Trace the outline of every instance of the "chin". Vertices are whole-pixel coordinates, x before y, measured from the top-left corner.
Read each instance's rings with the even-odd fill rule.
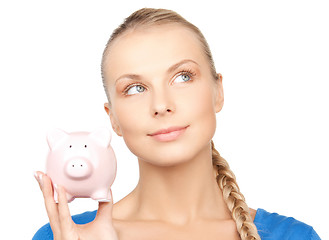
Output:
[[[166,158],[163,157],[159,158],[154,158],[150,160],[148,159],[142,158],[138,158],[152,165],[160,167],[172,167],[180,165],[186,163],[191,159],[189,158]]]
[[[174,166],[186,163],[190,161],[196,157],[200,152],[204,151],[206,146],[209,145],[210,141],[209,139],[208,143],[202,144],[202,141],[195,141],[189,144],[182,142],[181,144],[177,143],[172,145],[168,145],[164,147],[155,148],[151,149],[145,155],[145,150],[143,156],[139,156],[139,158],[153,165],[168,167]]]

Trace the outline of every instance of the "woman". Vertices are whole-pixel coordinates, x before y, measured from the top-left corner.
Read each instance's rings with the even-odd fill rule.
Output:
[[[144,9],[137,11],[131,15],[113,33],[104,51],[102,62],[102,72],[103,82],[108,101],[104,106],[116,134],[122,136],[129,149],[139,160],[140,178],[137,186],[130,194],[115,204],[100,202],[98,211],[82,213],[71,218],[63,187],[58,186],[59,202],[55,204],[52,195],[51,179],[40,171],[35,175],[42,190],[50,223],[41,228],[35,235],[34,239],[82,239],[211,239],[320,239],[313,228],[292,218],[269,213],[262,209],[253,210],[248,207],[233,174],[228,165],[215,148],[212,140],[216,127],[216,113],[220,112],[224,103],[223,93],[222,76],[216,72],[211,54],[207,43],[199,29],[174,12],[163,9]]]

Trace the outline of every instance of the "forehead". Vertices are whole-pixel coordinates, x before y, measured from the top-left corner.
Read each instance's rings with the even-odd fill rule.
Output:
[[[158,70],[166,68],[184,59],[191,59],[197,62],[201,65],[206,64],[206,60],[201,43],[196,34],[186,27],[176,24],[168,24],[166,25],[155,26],[142,29],[137,29],[126,32],[112,42],[104,63],[104,68],[107,78],[114,79],[122,74],[129,73],[138,73],[147,72],[158,69]]]

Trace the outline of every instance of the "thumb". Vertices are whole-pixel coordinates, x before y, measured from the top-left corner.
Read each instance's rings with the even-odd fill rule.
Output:
[[[102,202],[99,201],[98,206],[98,208],[95,219],[97,221],[108,221],[112,222],[112,216],[113,202],[113,198],[111,188],[109,191],[110,199],[110,201],[106,201]]]

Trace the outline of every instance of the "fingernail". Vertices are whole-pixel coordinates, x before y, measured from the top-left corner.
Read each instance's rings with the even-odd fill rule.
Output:
[[[35,179],[39,182],[37,173],[38,172],[34,171],[34,175]]]
[[[41,173],[39,174],[36,172],[34,172],[34,176],[36,180],[37,180],[40,186],[41,189],[43,187],[43,183],[42,174]]]

